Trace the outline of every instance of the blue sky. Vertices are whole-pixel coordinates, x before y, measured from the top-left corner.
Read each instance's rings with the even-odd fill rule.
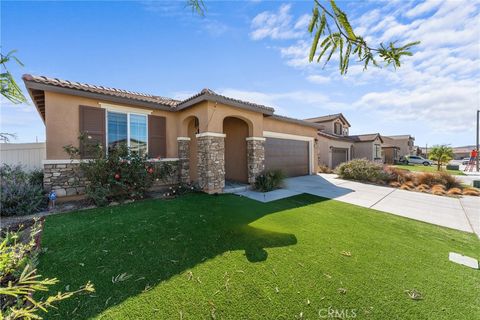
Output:
[[[364,36],[373,44],[395,40],[402,42],[418,40],[423,42],[399,70],[371,68],[362,73],[362,66],[352,64],[346,77],[339,75],[336,60],[326,66],[308,63],[307,56],[311,38],[305,29],[314,1],[206,1],[207,11],[203,18],[191,13],[184,1],[172,2],[161,1],[47,2],[1,1],[1,39],[2,53],[16,48],[25,67],[10,66],[18,80],[24,72],[178,98],[184,98],[206,87],[226,95],[275,107],[276,113],[297,118],[305,118],[340,112],[344,113],[352,125],[351,133],[413,134],[418,145],[447,143],[455,146],[473,144],[475,140],[475,113],[480,104],[480,1],[429,1],[336,1],[348,14],[356,33]],[[15,142],[28,142],[45,139],[44,126],[32,104],[16,106],[2,100],[0,119],[1,131],[17,133]]]

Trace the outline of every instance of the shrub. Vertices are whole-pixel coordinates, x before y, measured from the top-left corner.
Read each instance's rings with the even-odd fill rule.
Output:
[[[168,191],[164,193],[165,198],[166,197],[175,197],[194,192],[197,192],[201,190],[197,184],[187,183],[180,183],[180,184],[173,186],[169,187]]]
[[[474,196],[480,196],[480,190],[479,190],[475,188],[465,188],[462,193],[463,195]]]
[[[17,319],[42,319],[40,313],[47,311],[47,308],[51,308],[55,302],[61,301],[81,292],[94,292],[94,288],[92,284],[88,283],[76,291],[62,293],[60,292],[41,300],[36,300],[37,293],[42,291],[47,292],[51,287],[59,282],[56,278],[51,279],[49,278],[42,279],[42,275],[37,275],[35,267],[37,262],[40,225],[35,223],[29,231],[6,232],[0,239],[0,314],[2,319],[10,320]]]
[[[44,175],[43,170],[37,169],[35,169],[29,173],[29,180],[30,184],[39,186],[43,187],[43,183]]]
[[[449,195],[462,195],[462,190],[458,188],[452,188],[448,190],[447,193]]]
[[[432,194],[437,195],[438,195],[442,196],[446,194],[446,191],[440,188],[437,188],[433,189],[432,187]]]
[[[137,199],[143,198],[154,182],[158,178],[163,178],[164,175],[169,174],[171,170],[164,169],[170,164],[164,164],[161,170],[156,170],[153,164],[147,161],[147,157],[136,152],[129,150],[125,144],[120,144],[110,150],[106,156],[104,151],[99,144],[87,146],[93,150],[88,154],[94,154],[95,158],[88,161],[81,161],[79,167],[79,177],[81,173],[88,182],[85,191],[86,195],[90,199],[98,206],[104,206],[108,204],[110,200]],[[77,158],[79,154],[79,149],[72,146],[67,146],[63,148],[70,154],[71,158]],[[84,139],[81,135],[80,140]]]
[[[426,184],[421,184],[416,187],[416,189],[417,191],[422,192],[429,192],[430,190],[430,186]]]
[[[410,171],[403,169],[393,167],[389,166],[385,166],[383,170],[384,170],[386,179],[388,181],[395,181],[400,183],[401,184],[413,180],[413,175]]]
[[[432,189],[439,189],[446,190],[446,187],[444,185],[440,184],[436,184],[432,186]]]
[[[409,191],[414,189],[414,186],[410,183],[405,183],[401,185],[400,188],[400,189],[404,190],[408,190]]]
[[[389,183],[390,186],[396,188],[400,187],[401,185],[402,184],[396,181],[393,181]]]
[[[273,171],[268,171],[263,173],[256,177],[255,183],[254,184],[254,188],[259,191],[263,192],[267,192],[280,188],[282,184],[285,177],[282,171],[280,170],[271,170]]]
[[[35,213],[44,209],[47,203],[47,199],[42,186],[43,178],[43,174],[36,172],[30,173],[23,171],[21,166],[15,166],[3,165],[0,169],[0,186],[1,190],[0,195],[0,212],[1,216],[26,215]]]
[[[384,171],[382,166],[373,162],[369,161],[365,159],[355,159],[345,163],[340,164],[336,169],[339,176],[344,179],[348,179],[362,181],[376,182],[382,180],[389,180],[388,174]]]
[[[327,166],[323,165],[319,165],[318,168],[318,173],[333,173],[334,171]]]
[[[447,172],[443,172],[429,173],[425,173],[420,173],[416,174],[415,181],[418,184],[424,184],[432,186],[439,184],[445,186],[446,189],[462,187],[460,181],[452,175]]]

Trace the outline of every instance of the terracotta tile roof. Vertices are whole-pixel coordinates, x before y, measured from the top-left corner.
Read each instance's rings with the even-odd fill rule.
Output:
[[[157,103],[165,106],[174,107],[180,102],[174,99],[148,94],[129,91],[120,89],[88,84],[79,82],[75,82],[56,78],[52,78],[44,76],[37,76],[26,74],[22,77],[24,81],[32,82],[64,88],[71,89],[117,97],[153,103]]]
[[[36,84],[44,86],[49,86],[71,90],[77,90],[85,94],[98,94],[123,99],[149,104],[149,107],[158,108],[169,108],[173,111],[184,109],[200,101],[207,100],[212,100],[239,107],[249,109],[269,115],[273,115],[274,109],[270,107],[221,95],[210,89],[204,89],[191,97],[182,101],[155,95],[95,85],[49,77],[26,74],[22,77],[28,88],[32,87]]]
[[[224,102],[244,105],[251,108],[260,110],[267,111],[267,113],[273,114],[274,108],[263,105],[250,102],[221,95],[208,88],[205,88],[198,93],[178,103],[178,109],[182,109],[189,106],[191,102],[195,100],[195,103],[203,97],[206,100],[217,100],[217,98],[219,102]]]

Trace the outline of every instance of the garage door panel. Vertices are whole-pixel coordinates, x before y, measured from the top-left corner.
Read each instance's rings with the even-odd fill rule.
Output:
[[[292,176],[309,175],[309,145],[307,141],[303,141],[275,138],[267,138],[265,144],[265,166],[267,170],[281,170],[288,176]]]

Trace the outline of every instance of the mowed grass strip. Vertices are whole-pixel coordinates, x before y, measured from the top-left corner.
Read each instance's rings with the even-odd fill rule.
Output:
[[[305,194],[266,204],[232,195],[213,196],[202,194],[191,194],[174,200],[148,200],[121,206],[96,209],[48,217],[46,221],[42,242],[47,251],[40,256],[39,272],[45,277],[58,277],[62,282],[54,290],[74,289],[90,280],[97,287],[93,295],[76,296],[59,304],[59,309],[51,311],[45,316],[50,319],[290,319],[301,318],[316,319],[327,314],[329,307],[345,314],[354,312],[359,319],[472,319],[480,317],[479,296],[480,272],[448,261],[448,253],[452,251],[479,258],[480,242],[474,235],[431,225],[339,202]],[[419,292],[422,300],[414,300],[408,294]]]
[[[414,172],[433,172],[431,173],[439,172],[436,165],[429,166],[419,165],[394,165],[391,167],[396,167],[396,168],[408,170]],[[446,170],[443,166],[441,170],[442,171],[449,173],[453,175],[465,175],[463,171],[459,170]]]

